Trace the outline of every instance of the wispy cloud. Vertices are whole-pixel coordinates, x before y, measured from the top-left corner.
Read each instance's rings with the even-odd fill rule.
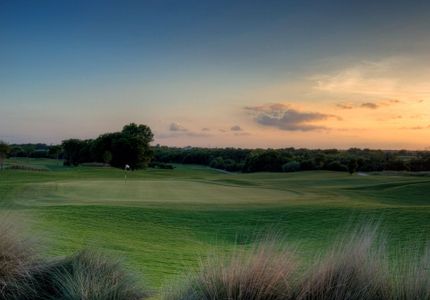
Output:
[[[337,107],[341,109],[348,109],[348,110],[356,108],[379,109],[378,108],[382,107],[386,107],[397,104],[401,103],[401,101],[396,99],[387,99],[389,100],[384,100],[376,102],[370,102],[372,101],[367,102],[355,103],[344,103],[346,102],[337,103],[336,106]]]
[[[337,107],[342,109],[346,109],[350,110],[348,109],[353,109],[353,105],[349,104],[341,103],[339,103],[335,105],[337,106]]]
[[[430,97],[430,87],[428,71],[424,57],[421,62],[418,58],[413,59],[405,57],[391,57],[375,61],[362,61],[334,72],[323,74],[316,74],[309,77],[312,82],[313,80],[315,90],[342,95],[360,95],[370,97],[403,97],[419,99],[423,97]],[[404,70],[411,70],[409,73]],[[415,66],[412,70],[410,66]]]
[[[417,130],[430,129],[430,125],[426,126],[419,126],[403,127],[402,127],[398,129],[413,130]]]

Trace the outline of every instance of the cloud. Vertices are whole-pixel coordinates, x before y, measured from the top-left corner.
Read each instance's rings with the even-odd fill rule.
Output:
[[[242,131],[243,130],[239,125],[235,125],[231,127],[230,130],[233,131]]]
[[[155,137],[163,139],[169,138],[182,137],[186,136],[187,137],[208,137],[213,136],[207,132],[211,130],[208,128],[202,128],[202,130],[198,132],[186,128],[180,124],[175,122],[172,122],[169,126],[169,132],[159,134]]]
[[[308,78],[313,81],[314,89],[332,94],[345,95],[359,95],[369,97],[385,97],[394,98],[399,97],[411,100],[414,99],[421,99],[430,97],[430,88],[428,68],[426,63],[429,59],[426,57],[419,56],[415,57],[390,57],[374,61],[360,61],[354,64],[340,69],[336,71],[323,74],[314,74]]]
[[[175,132],[186,132],[189,130],[187,129],[178,123],[174,122],[170,124],[169,129],[170,131]]]
[[[274,111],[282,111],[290,107],[288,105],[280,103],[269,103],[267,104],[266,104],[258,106],[246,106],[245,109],[255,111],[269,111],[267,110]]]
[[[158,134],[157,133],[156,138],[163,139],[174,138],[187,136],[185,137],[191,137],[195,138],[202,137],[210,137],[213,135],[206,133],[202,132],[182,131],[178,131],[176,132],[164,133]]]
[[[281,104],[279,105],[275,105],[271,104],[271,105],[251,107],[245,107],[245,109],[254,113],[254,121],[263,126],[274,127],[282,130],[291,131],[307,131],[328,129],[327,127],[320,125],[313,124],[313,122],[325,120],[331,118],[341,119],[333,115],[325,114],[317,112],[303,112],[292,108],[288,108],[289,106]]]
[[[325,120],[328,116],[323,114],[317,113],[304,113],[292,109],[285,111],[282,117],[272,116],[265,114],[259,115],[256,119],[257,123],[266,126],[276,127],[283,130],[292,131],[307,131],[321,129],[326,129],[326,127],[309,124],[309,122],[320,120]]]
[[[335,105],[338,106],[336,107],[343,109],[352,109],[353,107],[351,104],[339,103]]]
[[[396,99],[389,99],[387,100],[382,100],[378,102],[374,102],[352,103],[346,103],[342,102],[336,104],[337,107],[343,109],[347,109],[349,110],[355,108],[360,108],[377,109],[383,106],[386,107],[394,105],[401,103],[401,101]]]
[[[185,135],[191,137],[209,137],[212,135],[207,133],[201,132],[189,132],[191,131],[187,132],[186,131]]]
[[[331,93],[368,95],[373,96],[385,96],[394,94],[399,89],[398,84],[398,78],[390,76],[389,72],[395,62],[392,60],[384,60],[376,62],[365,61],[330,74],[318,75],[312,76],[311,78],[315,83],[315,89]]]
[[[237,132],[233,134],[236,136],[249,136],[252,134],[248,132]]]
[[[285,104],[279,103],[271,103],[267,104],[258,106],[246,106],[245,109],[253,114],[258,113],[269,113],[272,115],[277,116],[281,116],[290,106]]]
[[[364,108],[375,109],[379,108],[379,105],[375,103],[371,102],[364,102],[366,103],[362,103],[360,106]]]
[[[402,127],[398,129],[414,130],[418,130],[429,129],[430,127],[430,125],[426,126],[418,126],[406,127]]]

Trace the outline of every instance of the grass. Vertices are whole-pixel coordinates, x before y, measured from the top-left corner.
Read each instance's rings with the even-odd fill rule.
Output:
[[[34,260],[34,253],[31,244],[28,240],[20,239],[16,230],[6,221],[2,220],[0,224],[0,299],[15,299],[26,293],[28,285],[26,284],[30,278],[29,269],[32,265]]]
[[[71,256],[53,260],[43,259],[35,254],[33,243],[19,235],[9,222],[3,221],[0,225],[0,299],[15,300],[75,300],[79,299],[86,300],[143,300],[149,296],[149,292],[142,287],[128,270],[126,270],[118,260],[101,254],[97,251],[83,250]]]
[[[163,295],[163,299],[169,300],[238,299],[271,300],[277,300],[288,299],[293,296],[293,288],[291,284],[296,273],[297,263],[296,258],[293,253],[279,246],[276,240],[269,239],[257,244],[249,250],[238,248],[229,256],[221,255],[214,255],[201,263],[201,270],[196,274],[188,275],[188,279],[176,286],[171,286],[167,288]]]
[[[387,248],[390,255],[398,248],[413,255],[430,237],[430,176],[388,175],[363,176],[332,172],[306,172],[283,174],[262,173],[248,174],[226,174],[208,168],[196,166],[178,166],[173,170],[145,170],[129,173],[125,183],[123,171],[109,168],[86,167],[64,168],[57,161],[38,159],[21,159],[8,162],[39,167],[39,171],[10,169],[0,173],[0,211],[23,218],[32,232],[40,236],[45,256],[69,255],[82,248],[99,248],[111,254],[123,257],[128,268],[146,279],[152,287],[157,288],[186,272],[199,267],[199,257],[216,250],[229,254],[238,244],[249,248],[258,234],[276,231],[290,242],[301,246],[304,260],[310,260],[316,249],[328,249],[334,236],[348,231],[345,226],[371,219],[380,220],[380,226],[387,236]]]
[[[90,300],[121,300],[125,299],[134,300],[140,300],[145,299],[149,296],[148,292],[143,290],[137,283],[133,275],[124,269],[117,259],[103,255],[96,251],[86,250],[82,250],[71,256],[52,262],[46,262],[39,264],[35,270],[32,270],[32,281],[35,288],[34,295],[28,299],[50,299],[75,300],[79,299]]]
[[[422,259],[418,256],[413,257],[413,263],[405,264],[406,268],[399,268],[399,264],[404,258],[398,257],[394,260],[389,261],[384,242],[375,226],[363,226],[334,242],[329,251],[324,255],[319,251],[315,252],[321,256],[314,257],[312,263],[303,264],[298,253],[289,251],[279,246],[279,240],[275,239],[270,242],[260,242],[250,250],[238,249],[228,256],[220,255],[214,259],[203,261],[199,272],[190,276],[180,286],[167,291],[163,298],[167,300],[220,300],[224,299],[245,300],[251,299],[256,300],[361,300],[430,299],[430,257],[427,249],[424,253]]]

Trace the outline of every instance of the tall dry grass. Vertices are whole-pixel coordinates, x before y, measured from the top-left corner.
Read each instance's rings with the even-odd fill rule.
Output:
[[[53,261],[38,259],[33,250],[33,244],[19,235],[8,222],[0,222],[0,300],[134,300],[146,299],[150,294],[147,289],[143,288],[132,274],[126,270],[118,260],[106,256],[94,251],[85,250],[69,257]]]
[[[314,263],[306,270],[296,285],[296,290],[295,299],[327,299],[338,300],[349,299],[353,300],[364,299],[390,299],[392,293],[392,289],[389,276],[389,267],[383,240],[378,240],[377,231],[376,227],[370,227],[366,226],[335,242],[330,250],[323,256],[316,258]]]
[[[394,285],[394,289],[393,294],[397,296],[400,299],[412,300],[425,299],[430,299],[430,245],[428,245],[422,252],[421,258],[405,260],[395,268],[392,270]]]
[[[18,299],[29,293],[31,290],[31,273],[30,271],[35,261],[35,256],[33,250],[32,243],[25,239],[21,238],[15,229],[9,223],[2,221],[4,222],[0,222],[0,299]]]
[[[136,300],[143,299],[149,296],[149,292],[141,288],[138,284],[136,278],[123,268],[119,261],[101,254],[95,251],[88,250],[84,250],[70,257],[43,265],[34,273],[34,278],[38,285],[36,299],[65,300]]]
[[[221,257],[204,261],[201,265],[200,271],[195,275],[188,278],[186,283],[179,289],[170,290],[165,293],[164,299],[171,300],[192,300],[196,299],[209,300],[270,300],[274,299],[299,300],[352,300],[365,299],[373,300],[416,299],[430,299],[430,251],[425,252],[424,256],[412,258],[413,263],[397,263],[405,259],[399,257],[389,259],[384,240],[377,233],[377,227],[371,226],[365,226],[356,230],[349,235],[340,239],[326,252],[315,257],[311,264],[301,264],[296,254],[280,249],[276,245],[276,241],[257,245],[252,251],[244,251],[240,249],[227,258]]]
[[[290,297],[293,290],[291,284],[293,275],[296,270],[296,259],[293,251],[288,251],[284,249],[281,252],[278,244],[270,240],[266,240],[249,251],[237,250],[229,257],[212,256],[202,262],[202,270],[196,275],[191,277],[185,285],[177,291],[167,291],[164,297],[167,299],[196,299],[234,299],[277,300],[286,299]]]

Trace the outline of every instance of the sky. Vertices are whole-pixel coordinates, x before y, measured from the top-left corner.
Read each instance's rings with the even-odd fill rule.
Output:
[[[318,1],[202,1],[114,1],[46,0],[40,1],[0,0],[0,139],[10,143],[39,142],[54,144],[68,138],[95,138],[101,133],[119,131],[123,125],[133,122],[150,126],[155,136],[154,144],[176,146],[280,148],[284,147],[335,148],[430,149],[430,1]]]

